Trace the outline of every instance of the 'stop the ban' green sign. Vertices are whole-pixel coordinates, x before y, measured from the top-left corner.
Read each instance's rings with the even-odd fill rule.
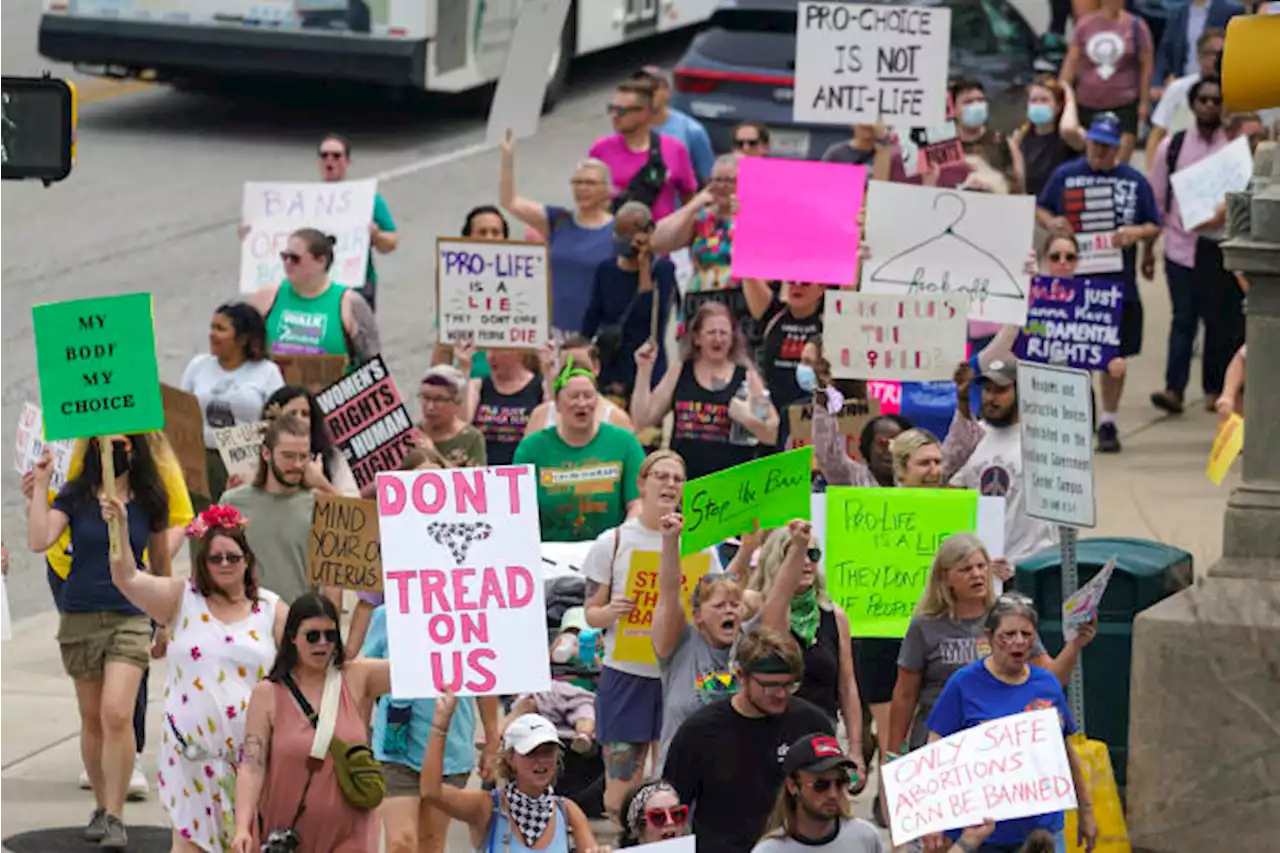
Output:
[[[151,294],[141,293],[44,304],[32,308],[45,441],[163,430],[165,422],[157,368]]]

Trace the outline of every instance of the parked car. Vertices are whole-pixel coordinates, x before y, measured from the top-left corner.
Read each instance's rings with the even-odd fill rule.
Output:
[[[672,105],[702,121],[718,153],[732,149],[732,128],[742,121],[760,121],[769,127],[773,156],[816,160],[834,142],[849,139],[850,127],[797,123],[792,120],[798,0],[737,0],[714,11],[704,30],[693,40],[675,69]],[[980,80],[988,93],[992,126],[1008,131],[1025,119],[1024,87],[1033,77],[1039,40],[1024,18],[1007,0],[919,0],[911,5],[944,6],[952,10],[950,74]]]

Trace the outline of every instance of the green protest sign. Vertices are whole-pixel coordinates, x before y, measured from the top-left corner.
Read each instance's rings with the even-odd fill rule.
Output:
[[[45,441],[53,441],[121,433],[136,433],[162,430],[165,424],[156,357],[151,294],[142,293],[42,304],[32,308]]]
[[[783,526],[795,518],[809,519],[812,454],[812,447],[805,447],[755,460],[690,481],[685,485],[683,501],[684,528],[682,538],[682,555],[689,555],[720,543],[725,539],[750,531],[754,522],[765,528]]]
[[[903,638],[918,600],[923,592],[934,555],[942,541],[954,533],[975,531],[977,516],[977,492],[971,490],[899,488],[836,488],[829,488],[826,494],[825,570],[829,595],[847,612],[853,637]]]

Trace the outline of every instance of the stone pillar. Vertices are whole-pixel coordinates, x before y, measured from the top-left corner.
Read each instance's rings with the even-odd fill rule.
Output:
[[[1139,614],[1134,624],[1127,804],[1133,850],[1148,853],[1201,853],[1211,851],[1280,850],[1280,146],[1264,142],[1255,156],[1255,177],[1249,192],[1229,199],[1231,232],[1223,247],[1227,267],[1245,273],[1250,284],[1247,300],[1248,355],[1245,394],[1246,427],[1242,485],[1232,492],[1224,518],[1224,555],[1192,587]]]

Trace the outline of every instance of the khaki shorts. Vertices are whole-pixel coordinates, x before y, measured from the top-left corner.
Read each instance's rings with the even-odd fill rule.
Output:
[[[389,761],[381,761],[382,771],[386,785],[386,798],[405,797],[420,798],[420,774],[407,765]],[[461,773],[443,776],[444,783],[455,788],[465,788],[469,780],[470,773]]]
[[[57,635],[65,672],[76,681],[102,680],[106,663],[113,661],[126,662],[146,671],[149,664],[152,635],[151,621],[146,616],[112,612],[76,612],[62,614]]]

